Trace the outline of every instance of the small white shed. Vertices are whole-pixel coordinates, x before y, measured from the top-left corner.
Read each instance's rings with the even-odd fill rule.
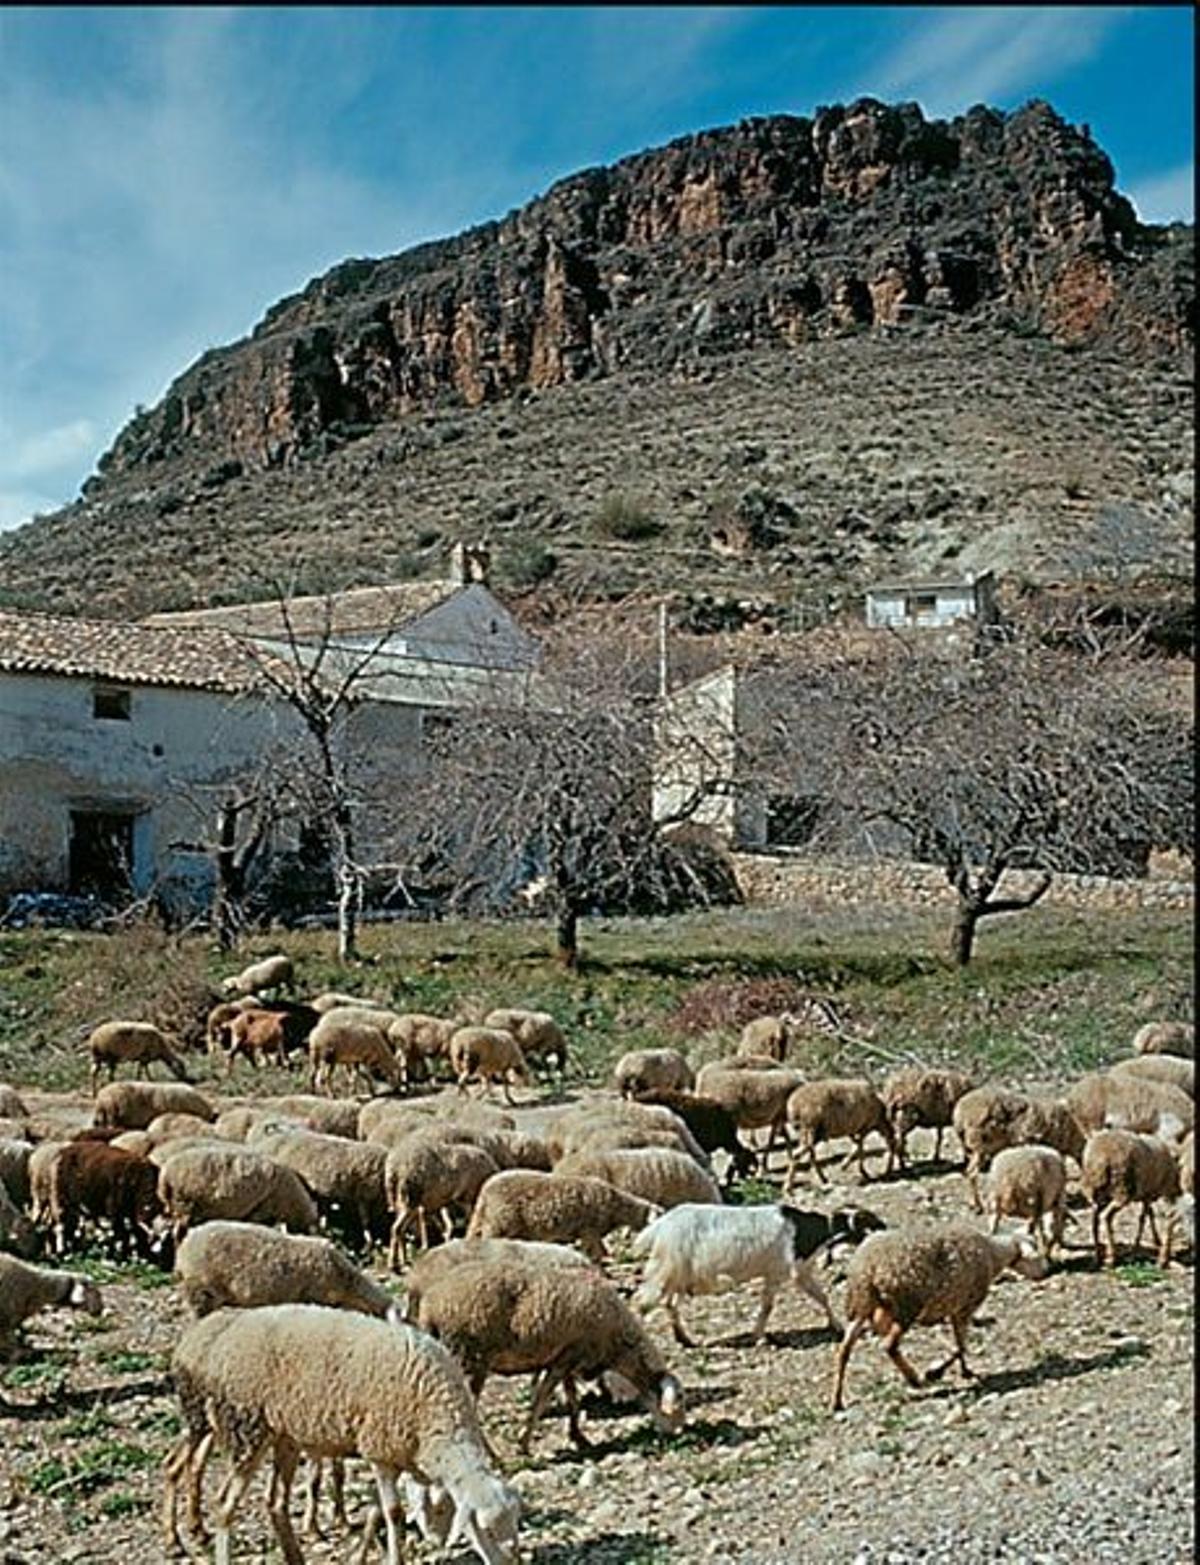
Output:
[[[963,620],[973,620],[981,624],[991,623],[996,616],[994,575],[990,570],[976,575],[969,574],[953,579],[875,584],[866,594],[866,624],[874,628],[887,627],[925,629],[939,628]]]

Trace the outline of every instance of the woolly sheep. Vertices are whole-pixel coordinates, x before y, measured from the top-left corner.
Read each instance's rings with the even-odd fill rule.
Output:
[[[679,1313],[680,1298],[719,1292],[760,1278],[762,1285],[759,1310],[752,1335],[755,1342],[761,1342],[777,1295],[789,1277],[822,1308],[835,1334],[842,1329],[812,1265],[817,1253],[838,1241],[856,1242],[868,1232],[885,1226],[876,1215],[864,1210],[838,1211],[829,1216],[784,1205],[729,1208],[683,1203],[657,1218],[633,1240],[633,1254],[647,1261],[642,1283],[631,1300],[635,1308],[647,1313],[661,1302],[667,1312],[676,1341],[687,1348],[696,1345],[685,1331]]]
[[[285,954],[279,953],[267,957],[247,967],[237,974],[225,979],[220,986],[222,993],[228,996],[246,996],[274,989],[295,989],[295,977],[292,959]]]
[[[29,1141],[3,1137],[0,1141],[0,1185],[17,1205],[23,1207],[29,1205],[30,1189],[28,1167],[34,1148]]]
[[[762,1153],[765,1168],[772,1149],[778,1139],[788,1140],[787,1123],[787,1102],[790,1095],[804,1080],[800,1072],[779,1067],[759,1068],[744,1060],[741,1065],[728,1060],[707,1063],[698,1073],[695,1090],[702,1095],[715,1099],[733,1115],[741,1132],[768,1129],[768,1138]]]
[[[380,1146],[326,1135],[279,1121],[262,1121],[250,1131],[244,1144],[297,1174],[325,1213],[331,1206],[339,1209],[348,1226],[352,1243],[363,1244],[371,1237],[382,1238],[386,1231],[388,1208],[385,1181],[387,1150]]]
[[[123,1081],[108,1084],[100,1089],[95,1098],[94,1123],[98,1128],[144,1129],[160,1114],[172,1112],[193,1114],[210,1123],[216,1118],[215,1113],[207,1099],[192,1086],[175,1083],[159,1083]]]
[[[622,1097],[633,1097],[645,1092],[662,1089],[679,1090],[693,1090],[695,1083],[695,1076],[685,1057],[677,1050],[670,1048],[629,1050],[618,1060],[613,1073],[613,1083],[616,1090]]]
[[[488,1153],[473,1145],[448,1141],[432,1135],[414,1138],[386,1152],[385,1181],[388,1206],[395,1215],[389,1242],[389,1266],[396,1271],[401,1254],[407,1254],[407,1234],[415,1222],[421,1247],[428,1248],[427,1216],[439,1213],[445,1240],[453,1235],[452,1207],[462,1210],[468,1219],[479,1191],[486,1179],[499,1171],[498,1164]]]
[[[643,1148],[592,1154],[582,1153],[565,1158],[555,1165],[552,1177],[583,1176],[599,1178],[656,1206],[666,1209],[687,1202],[721,1204],[722,1198],[716,1180],[685,1153],[662,1148]]]
[[[9,1085],[0,1083],[0,1118],[11,1119],[24,1119],[28,1117],[27,1109],[18,1092]]]
[[[144,1133],[148,1138],[151,1145],[157,1145],[177,1137],[201,1135],[209,1136],[215,1134],[216,1128],[215,1121],[211,1122],[194,1113],[173,1111],[155,1116],[145,1128]]]
[[[1175,1229],[1182,1226],[1188,1247],[1194,1243],[1194,1135],[1189,1131],[1180,1145],[1178,1155],[1179,1180],[1181,1193],[1176,1201],[1165,1232],[1159,1258],[1160,1265],[1165,1268],[1170,1262]]]
[[[320,1133],[343,1136],[353,1140],[357,1134],[357,1124],[360,1105],[355,1100],[320,1097],[308,1094],[292,1094],[264,1100],[262,1106],[276,1114],[280,1114]]]
[[[432,1107],[425,1101],[399,1100],[387,1097],[375,1097],[362,1104],[357,1113],[355,1133],[358,1139],[389,1145],[409,1134],[426,1129],[438,1122]]]
[[[459,1090],[464,1092],[472,1079],[480,1080],[486,1093],[492,1082],[500,1082],[506,1103],[512,1103],[510,1087],[515,1080],[527,1084],[530,1079],[520,1046],[506,1029],[468,1026],[457,1029],[451,1038],[448,1048],[448,1056]]]
[[[31,1141],[31,1134],[28,1120],[21,1118],[8,1118],[0,1117],[0,1135],[5,1139]]]
[[[199,1531],[199,1481],[210,1436],[218,1435],[233,1447],[233,1474],[220,1495],[217,1519],[217,1560],[228,1561],[230,1528],[239,1503],[262,1456],[270,1449],[274,1460],[271,1520],[285,1558],[296,1565],[303,1560],[289,1517],[290,1489],[300,1454],[321,1458],[364,1457],[374,1468],[387,1535],[387,1565],[401,1565],[403,1516],[398,1483],[403,1472],[440,1487],[454,1504],[454,1518],[446,1547],[465,1540],[487,1565],[508,1565],[515,1557],[520,1500],[492,1467],[464,1376],[445,1348],[409,1326],[309,1304],[283,1304],[248,1310],[217,1311],[187,1328],[176,1345],[171,1366],[186,1428],[165,1464],[164,1534],[168,1550],[179,1546],[176,1507],[178,1489],[186,1480],[189,1518]]]
[[[39,1243],[37,1231],[31,1221],[10,1196],[6,1185],[0,1182],[0,1251],[9,1251],[30,1258],[38,1253]]]
[[[160,1029],[148,1023],[125,1021],[111,1021],[99,1025],[90,1033],[86,1041],[91,1063],[89,1081],[91,1094],[95,1098],[102,1073],[107,1070],[110,1081],[114,1079],[119,1065],[126,1063],[134,1064],[142,1075],[146,1074],[149,1063],[162,1062],[178,1081],[189,1082],[190,1078],[185,1066]]]
[[[388,1034],[409,1060],[420,1060],[427,1071],[432,1061],[448,1058],[449,1041],[453,1034],[464,1022],[462,1018],[442,1018],[428,1013],[414,1012],[400,1012],[390,1024]]]
[[[416,1322],[421,1300],[426,1291],[470,1261],[485,1260],[510,1271],[540,1267],[586,1267],[593,1264],[581,1251],[564,1244],[508,1238],[472,1238],[452,1239],[416,1257],[404,1276],[405,1303],[404,1316],[411,1324]]]
[[[824,1140],[848,1136],[855,1142],[854,1150],[845,1160],[844,1167],[856,1156],[860,1177],[866,1180],[865,1139],[873,1130],[884,1139],[887,1155],[885,1175],[892,1172],[895,1159],[894,1136],[884,1103],[870,1083],[864,1079],[829,1078],[804,1083],[794,1089],[787,1099],[786,1109],[788,1125],[795,1132],[783,1189],[785,1196],[792,1187],[802,1154],[807,1153],[810,1166],[819,1180],[827,1182],[817,1155],[817,1147]]]
[[[1191,1058],[1194,1054],[1194,1024],[1185,1022],[1166,1021],[1146,1024],[1137,1031],[1132,1042],[1133,1051],[1138,1054],[1166,1053]]]
[[[47,1219],[53,1230],[57,1254],[64,1254],[72,1247],[80,1218],[86,1215],[109,1224],[118,1255],[127,1258],[132,1247],[144,1261],[152,1258],[152,1227],[161,1210],[157,1192],[158,1171],[150,1159],[105,1143],[82,1140],[63,1145],[50,1167]]]
[[[192,1229],[181,1243],[175,1257],[175,1275],[180,1282],[185,1299],[198,1317],[224,1307],[249,1307],[290,1302],[320,1304],[383,1317],[394,1304],[390,1295],[361,1271],[336,1244],[326,1238],[296,1236],[250,1223],[212,1220]]]
[[[320,1014],[339,1008],[360,1008],[386,1010],[391,1009],[382,1003],[366,997],[354,996],[339,992],[323,992],[309,1002],[312,1008]]]
[[[965,1357],[968,1326],[998,1275],[1007,1268],[1033,1279],[1045,1276],[1046,1262],[1018,1237],[986,1234],[963,1222],[891,1230],[867,1237],[852,1257],[848,1266],[845,1305],[848,1324],[836,1352],[832,1410],[842,1410],[846,1368],[855,1344],[870,1325],[884,1341],[884,1349],[906,1381],[914,1387],[939,1379],[956,1359],[963,1377],[971,1377]],[[921,1376],[899,1350],[901,1338],[911,1326],[943,1323],[951,1325],[956,1351]]]
[[[394,1088],[401,1089],[406,1085],[406,1071],[402,1058],[398,1059],[387,1036],[388,1012],[378,1011],[372,1021],[370,1012],[335,1009],[324,1013],[309,1036],[310,1084],[314,1092],[324,1089],[332,1097],[334,1077],[339,1067],[352,1077],[356,1071],[382,1079]]]
[[[1195,1095],[1194,1060],[1166,1053],[1150,1053],[1123,1060],[1111,1067],[1110,1076],[1132,1077],[1165,1083],[1181,1090],[1194,1100]]]
[[[572,1442],[582,1449],[590,1445],[580,1426],[576,1380],[614,1372],[630,1384],[658,1421],[673,1432],[682,1425],[683,1392],[639,1320],[611,1283],[592,1267],[543,1266],[515,1267],[503,1261],[468,1260],[422,1292],[417,1322],[444,1342],[462,1365],[478,1398],[489,1373],[535,1375],[528,1418],[519,1441],[520,1451],[527,1451],[538,1419],[548,1406],[556,1384],[564,1384]]]
[[[760,1056],[781,1063],[785,1060],[794,1034],[795,1019],[788,1014],[757,1017],[746,1023],[740,1034],[736,1051],[737,1056]]]
[[[1160,1136],[1177,1142],[1194,1124],[1194,1103],[1185,1092],[1166,1083],[1099,1072],[1084,1076],[1067,1090],[1064,1101],[1085,1134],[1104,1128],[1121,1129]]]
[[[1052,1147],[1030,1144],[1004,1149],[997,1153],[990,1168],[985,1207],[991,1218],[991,1232],[996,1233],[1002,1217],[1018,1217],[1028,1220],[1030,1238],[1035,1239],[1048,1261],[1054,1246],[1061,1246],[1067,1215],[1066,1202],[1067,1170],[1063,1155]],[[1048,1236],[1043,1221],[1049,1215],[1050,1231]]]
[[[1084,1136],[1068,1101],[1039,1099],[994,1086],[982,1086],[965,1093],[954,1106],[953,1124],[967,1157],[965,1170],[974,1210],[982,1210],[978,1180],[998,1151],[1016,1144],[1046,1144],[1077,1161],[1081,1158]]]
[[[207,1220],[228,1219],[283,1225],[291,1231],[308,1234],[318,1226],[316,1205],[299,1176],[263,1155],[234,1145],[223,1147],[213,1145],[185,1148],[168,1156],[161,1166],[158,1178],[158,1196],[171,1224],[177,1247],[187,1229]]]
[[[567,1043],[565,1034],[557,1021],[549,1012],[516,1008],[501,1008],[489,1012],[483,1019],[482,1026],[508,1031],[518,1043],[525,1061],[553,1059],[559,1076],[565,1075],[567,1059]]]
[[[270,1009],[246,1009],[231,1019],[224,1031],[224,1048],[226,1073],[230,1075],[238,1058],[244,1058],[257,1067],[267,1060],[272,1060],[281,1067],[286,1067],[291,1054],[305,1051],[310,1034],[319,1021],[318,1013],[306,1006],[297,1006],[286,1011]]]
[[[904,1068],[894,1073],[885,1081],[881,1093],[895,1136],[897,1165],[902,1171],[907,1165],[907,1141],[912,1130],[919,1127],[935,1130],[934,1162],[940,1159],[943,1130],[952,1124],[955,1105],[972,1087],[971,1078],[964,1072],[952,1069],[919,1066]]]
[[[1115,1266],[1117,1254],[1114,1225],[1116,1213],[1135,1201],[1139,1206],[1139,1218],[1134,1244],[1135,1251],[1140,1245],[1144,1227],[1149,1224],[1151,1237],[1160,1256],[1169,1251],[1170,1228],[1165,1246],[1160,1238],[1152,1210],[1155,1200],[1174,1202],[1180,1196],[1180,1171],[1171,1147],[1157,1137],[1119,1129],[1101,1129],[1087,1138],[1082,1161],[1082,1189],[1092,1208],[1092,1239],[1098,1265]],[[1103,1221],[1106,1243],[1101,1244],[1100,1229]]]
[[[36,1266],[11,1255],[0,1253],[0,1347],[11,1347],[13,1335],[25,1320],[42,1309],[59,1306],[81,1308],[93,1315],[99,1314],[103,1306],[99,1289],[85,1276]]]
[[[481,1187],[467,1230],[467,1238],[507,1238],[565,1244],[575,1242],[596,1263],[604,1260],[604,1237],[616,1228],[641,1229],[656,1214],[657,1207],[600,1179],[511,1169],[491,1175]]]
[[[757,1165],[756,1154],[739,1140],[735,1117],[721,1104],[714,1099],[690,1092],[663,1089],[640,1095],[634,1100],[643,1105],[666,1108],[682,1120],[704,1153],[709,1155],[718,1150],[724,1151],[730,1156],[724,1178],[727,1185],[735,1178],[744,1178],[753,1173]]]
[[[672,1110],[663,1106],[642,1103],[634,1099],[596,1098],[577,1103],[553,1116],[543,1124],[544,1138],[552,1163],[558,1161],[571,1149],[599,1132],[616,1128],[633,1132],[645,1131],[669,1136],[673,1145],[691,1156],[706,1170],[710,1165],[708,1157],[681,1117]],[[629,1144],[638,1144],[634,1135]]]

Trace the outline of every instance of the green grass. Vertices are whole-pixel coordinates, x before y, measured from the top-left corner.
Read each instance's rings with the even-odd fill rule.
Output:
[[[946,917],[911,908],[812,913],[806,909],[743,908],[666,918],[585,920],[581,929],[582,963],[572,974],[553,961],[550,927],[539,921],[368,926],[362,934],[364,961],[350,970],[338,966],[333,931],[258,935],[232,958],[222,958],[199,936],[175,941],[150,928],[109,935],[35,931],[0,934],[0,1079],[50,1090],[86,1086],[83,1038],[96,1021],[117,1016],[152,1018],[187,995],[201,995],[241,963],[279,947],[293,955],[303,993],[334,987],[441,1014],[518,1004],[550,1010],[566,1028],[572,1049],[568,1080],[600,1081],[628,1047],[673,1044],[699,1062],[729,1050],[736,1028],[685,1033],[673,1023],[683,1001],[699,983],[735,986],[763,978],[786,978],[833,999],[847,1022],[842,1039],[816,1035],[804,1045],[803,1068],[883,1074],[904,1059],[961,1064],[983,1076],[1070,1076],[1120,1057],[1142,1020],[1182,1012],[1193,990],[1192,917],[1182,911],[1089,912],[1043,906],[984,925],[972,964],[960,971],[945,961]],[[298,1074],[238,1066],[231,1090],[261,1093],[303,1089]],[[200,1083],[224,1090],[224,1075],[201,1053],[188,1059]],[[161,1274],[125,1268],[122,1276],[155,1287]]]
[[[158,1454],[127,1442],[116,1440],[104,1440],[63,1457],[50,1458],[34,1467],[28,1477],[28,1486],[33,1493],[72,1499],[88,1495],[115,1482],[130,1473],[156,1466],[159,1460]]]
[[[1141,1288],[1157,1286],[1164,1282],[1164,1275],[1157,1265],[1148,1262],[1137,1261],[1121,1264],[1114,1268],[1114,1276],[1130,1287]]]

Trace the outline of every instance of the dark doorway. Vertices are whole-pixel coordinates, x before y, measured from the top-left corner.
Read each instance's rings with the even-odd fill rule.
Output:
[[[69,892],[78,895],[93,895],[103,901],[120,901],[128,898],[132,892],[133,836],[134,815],[109,812],[72,811],[69,851]]]

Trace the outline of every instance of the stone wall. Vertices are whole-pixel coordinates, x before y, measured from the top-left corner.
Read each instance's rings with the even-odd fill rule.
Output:
[[[732,856],[737,880],[748,903],[761,905],[816,904],[858,905],[898,903],[921,906],[953,905],[954,894],[940,867],[899,860],[846,861],[808,859],[798,855],[738,853]],[[1194,907],[1194,881],[1188,878],[1109,879],[1105,877],[1057,874],[1042,900],[1044,904],[1119,909]],[[1035,871],[1009,871],[1001,882],[1001,896],[1022,895],[1031,890],[1039,878]]]

